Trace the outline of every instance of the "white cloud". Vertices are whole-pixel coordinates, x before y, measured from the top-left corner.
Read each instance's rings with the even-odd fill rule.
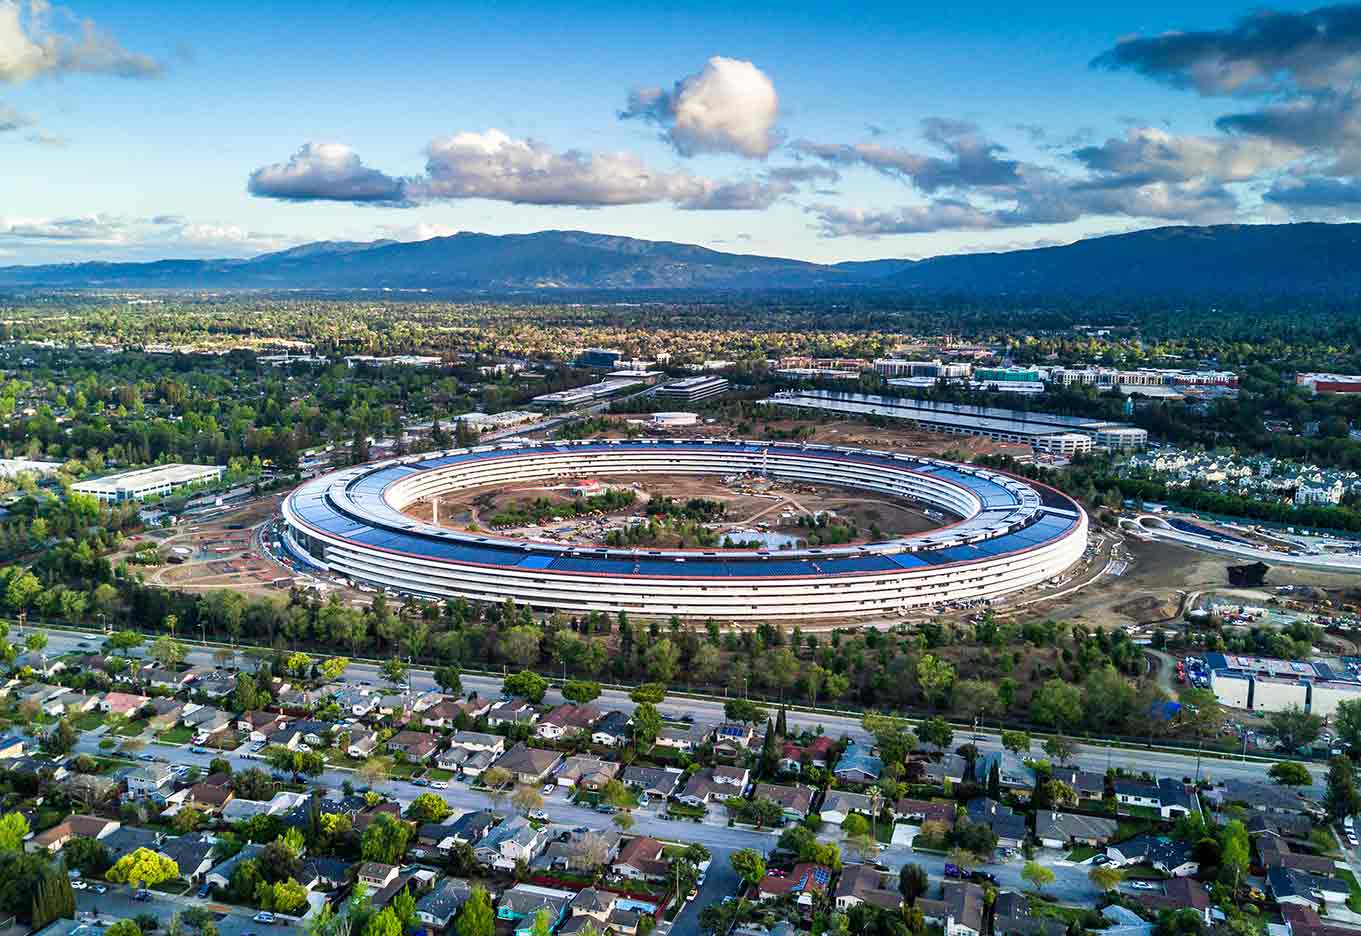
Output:
[[[775,126],[779,112],[779,99],[771,79],[750,61],[715,56],[710,58],[702,70],[677,82],[670,91],[655,87],[636,89],[630,93],[626,108],[620,112],[621,119],[645,119],[663,128],[665,137],[682,155],[691,156],[700,153],[731,153],[750,158],[765,158],[778,142]]]
[[[380,203],[400,203],[405,201],[404,181],[365,166],[358,155],[347,145],[336,143],[306,143],[287,162],[264,166],[251,173],[248,183],[248,191],[257,196],[296,201],[334,200],[338,201]]]
[[[128,78],[146,78],[161,75],[162,65],[148,56],[129,52],[91,20],[77,18],[67,10],[43,0],[0,0],[0,83],[18,84],[40,77],[79,73],[96,73]]]
[[[285,247],[297,242],[296,238],[254,231],[234,225],[187,221],[179,216],[167,215],[141,218],[102,214],[46,218],[0,215],[0,245],[43,253],[55,251],[64,259],[99,255],[113,249],[124,255],[248,256]]]
[[[556,151],[541,141],[514,138],[495,128],[482,132],[465,132],[432,141],[426,148],[426,173],[420,177],[398,178],[364,165],[355,151],[342,144],[306,144],[288,162],[263,167],[252,172],[247,189],[254,195],[293,201],[327,200],[407,206],[447,200],[482,199],[521,204],[591,208],[669,202],[684,210],[761,210],[796,188],[783,180],[710,180],[687,172],[653,170],[634,154],[623,152]]]

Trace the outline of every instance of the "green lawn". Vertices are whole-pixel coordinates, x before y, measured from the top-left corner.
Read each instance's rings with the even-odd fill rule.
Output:
[[[1348,908],[1354,912],[1361,912],[1361,888],[1353,872],[1347,869],[1339,869],[1335,871],[1338,877],[1346,881],[1350,892],[1347,901]]]
[[[1152,819],[1156,820],[1161,819],[1161,815],[1157,808],[1127,804],[1120,804],[1118,808],[1121,815]]]
[[[1076,862],[1082,862],[1098,854],[1103,854],[1104,850],[1085,845],[1081,845],[1072,849],[1066,856],[1066,860]]]
[[[118,728],[115,733],[123,737],[135,737],[143,733],[148,728],[148,723],[144,718],[126,723]]]
[[[413,777],[417,772],[424,770],[424,765],[408,763],[393,763],[389,771],[389,775],[394,778],[409,779]]]
[[[1085,908],[1065,906],[1042,899],[1031,898],[1030,907],[1033,916],[1057,919],[1069,924],[1076,921],[1086,930],[1104,929],[1112,923],[1103,917],[1099,912]]]
[[[668,812],[672,817],[691,818],[702,818],[707,815],[707,810],[701,807],[693,807],[678,803],[672,803],[668,805]]]
[[[78,731],[83,732],[92,730],[101,726],[104,722],[107,714],[96,709],[89,712],[83,713],[76,717],[72,722],[73,727]]]
[[[161,742],[168,744],[184,744],[191,741],[194,733],[194,729],[190,727],[182,725],[178,725],[160,732],[156,735],[156,739]]]
[[[1147,865],[1134,865],[1123,868],[1126,880],[1148,880],[1152,881],[1167,880],[1167,875]]]

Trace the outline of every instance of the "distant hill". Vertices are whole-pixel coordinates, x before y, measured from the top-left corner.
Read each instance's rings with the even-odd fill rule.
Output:
[[[1361,224],[1290,224],[1168,227],[1089,239],[1061,247],[943,256],[922,260],[852,261],[829,266],[788,259],[726,253],[692,245],[570,231],[496,236],[468,232],[416,242],[318,242],[245,260],[166,260],[147,263],[92,263],[0,267],[0,287],[290,289],[417,288],[484,291],[567,290],[883,289],[921,294],[996,297],[1016,296],[1261,295],[1313,297],[1361,295]]]
[[[1304,223],[1276,225],[1229,225],[1206,227],[1166,227],[1087,239],[1069,245],[993,253],[941,256],[925,260],[880,280],[883,285],[930,293],[988,296],[1021,295],[1254,295],[1337,296],[1361,293],[1361,224]]]

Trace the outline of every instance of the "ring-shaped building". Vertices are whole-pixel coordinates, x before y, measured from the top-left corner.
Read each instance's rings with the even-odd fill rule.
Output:
[[[983,468],[888,452],[815,444],[703,439],[512,442],[400,457],[339,470],[304,483],[284,500],[285,546],[299,562],[367,586],[435,599],[459,597],[498,603],[508,598],[540,609],[724,620],[875,618],[962,601],[992,600],[1055,578],[1084,555],[1088,517],[1077,501],[1045,485]],[[925,504],[962,519],[933,530],[870,544],[789,549],[660,549],[604,547],[537,541],[434,526],[402,513],[411,504],[466,489],[615,476],[731,476],[740,474],[855,489]]]

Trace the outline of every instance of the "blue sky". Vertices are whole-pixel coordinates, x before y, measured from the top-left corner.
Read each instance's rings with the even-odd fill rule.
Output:
[[[0,263],[248,254],[316,239],[414,238],[470,230],[498,233],[573,228],[820,260],[910,256],[1070,241],[1090,234],[1163,224],[1351,218],[1361,210],[1360,14],[1357,7],[1274,6],[1268,15],[1223,3],[870,5],[542,3],[287,4],[77,0],[46,12],[28,0],[0,0]]]

